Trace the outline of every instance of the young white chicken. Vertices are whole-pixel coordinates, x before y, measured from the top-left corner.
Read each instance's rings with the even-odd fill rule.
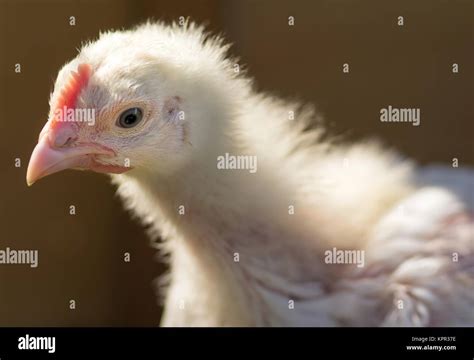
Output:
[[[163,326],[385,326],[433,326],[474,325],[473,185],[474,172],[470,170],[435,168],[415,170],[410,163],[374,143],[343,145],[323,140],[323,130],[306,130],[318,119],[311,107],[287,102],[255,92],[249,79],[234,71],[234,61],[226,56],[228,46],[193,24],[183,27],[149,23],[129,31],[108,32],[82,48],[78,56],[60,70],[50,102],[50,115],[31,158],[27,174],[28,184],[60,170],[74,168],[110,173],[127,208],[134,212],[150,229],[151,236],[162,239],[159,250],[169,255],[170,271],[166,289],[165,311],[162,321]],[[81,110],[95,110],[95,122],[81,122]],[[73,110],[71,117],[61,115]]]

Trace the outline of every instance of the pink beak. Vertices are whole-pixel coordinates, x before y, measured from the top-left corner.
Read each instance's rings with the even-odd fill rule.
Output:
[[[93,143],[78,143],[74,142],[70,145],[63,139],[70,139],[74,131],[69,124],[61,124],[62,126],[52,128],[49,121],[42,130],[39,141],[32,153],[28,167],[27,174],[27,183],[29,187],[38,180],[48,175],[67,169],[87,169],[104,173],[122,173],[131,169],[130,167],[125,167],[113,165],[104,165],[96,161],[96,156],[107,157],[111,157],[115,156],[114,151],[103,146]]]

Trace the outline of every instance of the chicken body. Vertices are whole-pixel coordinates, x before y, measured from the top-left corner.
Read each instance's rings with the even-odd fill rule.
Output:
[[[318,119],[311,107],[283,101],[254,91],[250,79],[234,71],[235,61],[226,55],[227,48],[220,39],[210,37],[193,24],[185,27],[147,24],[130,31],[104,33],[98,40],[83,47],[77,58],[65,65],[59,74],[51,100],[52,112],[64,99],[64,90],[79,87],[76,98],[67,100],[76,108],[94,108],[98,116],[94,126],[58,124],[51,114],[30,162],[28,182],[65,168],[76,167],[110,173],[126,206],[146,224],[160,251],[168,257],[171,272],[161,286],[165,299],[164,326],[435,326],[474,325],[474,302],[473,207],[474,171],[443,168],[419,169],[374,142],[346,145],[323,140],[323,130],[303,130]],[[130,108],[139,108],[144,117],[130,128],[117,120]],[[223,158],[241,159],[241,170],[227,163],[227,168],[218,165]],[[68,88],[69,74],[77,68],[77,75]],[[333,254],[342,254],[340,262]]]

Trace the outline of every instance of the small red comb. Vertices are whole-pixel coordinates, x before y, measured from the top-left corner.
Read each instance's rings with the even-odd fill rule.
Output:
[[[56,103],[55,110],[60,109],[61,111],[65,107],[68,109],[74,109],[76,105],[77,99],[81,91],[87,84],[91,75],[92,70],[90,64],[82,63],[78,65],[77,71],[72,71],[68,80],[62,89]]]

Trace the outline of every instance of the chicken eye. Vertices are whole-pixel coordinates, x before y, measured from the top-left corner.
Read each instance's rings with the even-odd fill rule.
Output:
[[[142,117],[142,110],[139,108],[134,107],[136,108],[131,108],[124,111],[120,116],[117,122],[117,126],[124,128],[131,128],[135,126],[141,121]]]

